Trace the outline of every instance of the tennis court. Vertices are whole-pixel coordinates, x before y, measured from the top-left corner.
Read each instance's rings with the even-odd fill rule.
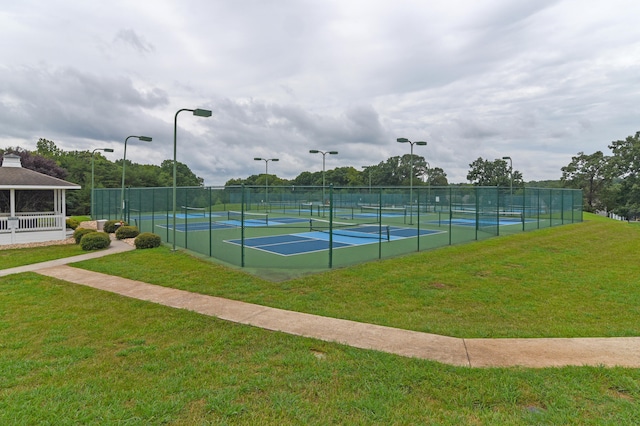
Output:
[[[306,269],[311,270],[344,266],[457,244],[581,221],[582,195],[580,191],[565,189],[479,187],[461,186],[408,188],[404,187],[330,187],[289,185],[268,188],[264,186],[241,186],[177,188],[174,195],[171,188],[127,188],[124,211],[119,188],[97,189],[94,198],[94,211],[97,217],[105,219],[122,218],[142,231],[156,233],[166,243],[190,250],[237,266],[271,270]]]
[[[176,223],[176,232],[191,232],[215,230],[238,228],[242,226],[249,227],[281,226],[293,224],[309,223],[309,219],[289,217],[270,218],[265,214],[256,214],[244,213],[244,221],[234,212],[227,212],[224,214],[211,215],[211,217],[224,218],[227,220],[196,221],[180,223]],[[158,225],[158,227],[171,230],[174,227],[170,224],[166,226]],[[200,220],[203,217],[199,216]]]
[[[316,252],[326,250],[357,246],[368,244],[377,244],[386,241],[396,241],[402,239],[441,233],[445,231],[430,230],[389,226],[369,225],[355,225],[347,229],[343,228],[338,228],[331,230],[313,230],[308,232],[300,233],[248,238],[244,240],[244,246],[250,248],[284,256],[288,256]],[[224,241],[236,245],[241,245],[243,240],[237,239]]]

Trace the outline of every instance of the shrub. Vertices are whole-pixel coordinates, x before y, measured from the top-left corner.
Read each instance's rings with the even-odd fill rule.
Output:
[[[66,227],[74,230],[79,226],[79,222],[77,219],[73,218],[70,218],[66,219]]]
[[[109,220],[104,223],[103,231],[107,233],[114,233],[116,230],[116,225],[121,223],[121,221],[119,220]],[[128,222],[122,222],[122,226],[128,226]]]
[[[138,235],[134,241],[136,249],[142,249],[159,247],[161,244],[161,240],[160,236],[149,232],[145,232]]]
[[[133,238],[137,237],[140,233],[137,227],[135,226],[121,226],[116,230],[115,235],[118,240],[129,238]]]
[[[75,244],[80,244],[80,242],[83,236],[87,234],[92,232],[96,232],[96,230],[84,228],[76,228],[73,234],[73,238],[75,239]]]
[[[90,250],[94,250],[103,249],[110,245],[111,241],[109,234],[102,232],[92,232],[87,234],[86,234],[81,238],[80,243],[82,249],[86,251]]]

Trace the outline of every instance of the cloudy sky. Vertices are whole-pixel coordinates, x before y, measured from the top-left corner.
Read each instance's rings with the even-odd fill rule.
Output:
[[[176,110],[202,108],[213,110],[213,118],[199,118],[186,111],[179,114],[177,160],[185,163],[209,185],[222,185],[229,179],[264,173],[264,162],[253,161],[254,157],[279,158],[281,162],[269,164],[269,172],[284,178],[322,169],[322,156],[307,153],[311,149],[340,151],[338,156],[326,156],[326,167],[371,165],[409,152],[409,145],[396,143],[396,137],[428,141],[428,147],[414,147],[434,167],[442,167],[452,182],[465,182],[470,163],[479,157],[491,160],[509,155],[526,181],[560,178],[561,170],[578,153],[609,152],[607,144],[640,131],[638,95],[640,91],[640,2],[636,0],[393,0],[160,0],[148,1],[0,0],[0,147],[18,146],[33,150],[39,138],[51,139],[63,150],[90,150],[101,147],[113,147],[112,161],[122,158],[125,138],[130,135],[152,136],[151,144],[129,139],[126,158],[136,163],[157,164],[173,157],[173,129]]]

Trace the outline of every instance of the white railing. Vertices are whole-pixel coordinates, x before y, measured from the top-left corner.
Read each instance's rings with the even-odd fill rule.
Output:
[[[15,219],[10,220],[8,216],[4,215],[0,216],[0,232],[9,232],[12,230],[12,226],[15,226],[15,232],[43,231],[58,230],[64,229],[66,226],[65,218],[61,215],[57,215],[52,212],[31,212],[27,213],[16,213],[17,223],[17,227],[15,223]]]

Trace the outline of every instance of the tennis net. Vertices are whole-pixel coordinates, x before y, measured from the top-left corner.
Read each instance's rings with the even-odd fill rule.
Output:
[[[185,206],[181,206],[181,208],[184,212],[186,216],[206,217],[206,208],[194,207]]]
[[[450,215],[451,219],[471,223],[476,223],[481,226],[484,225],[495,225],[500,224],[502,225],[512,223],[522,223],[524,216],[522,212],[510,211],[481,211],[481,212],[469,210],[451,210]]]
[[[400,215],[402,216],[406,215],[407,207],[389,207],[373,205],[361,205],[360,208],[362,213],[378,212],[382,212],[384,214]]]
[[[370,224],[364,224],[337,222],[318,219],[310,219],[310,231],[322,232],[349,237],[383,240],[390,241],[390,230],[388,225]]]
[[[241,212],[235,211],[228,211],[228,220],[242,222],[244,217],[244,222],[247,223],[259,224],[268,225],[268,213]]]

